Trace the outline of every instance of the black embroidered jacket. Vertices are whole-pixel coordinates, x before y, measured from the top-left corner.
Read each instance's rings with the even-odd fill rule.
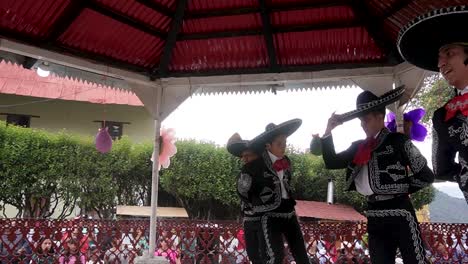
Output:
[[[432,155],[433,169],[437,180],[458,182],[460,188],[464,195],[468,204],[468,118],[459,113],[453,118],[447,121],[445,121],[446,110],[444,106],[435,111],[432,121],[433,121],[433,151]],[[454,162],[457,151],[459,163]]]
[[[377,147],[371,152],[371,157],[368,163],[369,179],[369,184],[372,191],[377,195],[396,195],[413,193],[431,184],[434,180],[434,173],[428,168],[426,160],[419,150],[414,146],[409,138],[403,134],[399,133],[392,133],[388,129],[384,128],[377,137],[378,143]],[[340,153],[336,154],[334,148],[333,139],[331,135],[321,139],[324,163],[328,169],[338,169],[347,168],[346,180],[348,190],[356,190],[354,181],[362,167],[353,163],[353,159],[359,145],[363,140],[356,141],[346,150]]]
[[[241,199],[242,210],[245,216],[256,216],[261,215],[266,212],[272,212],[280,206],[282,197],[281,192],[281,185],[279,177],[273,168],[272,163],[267,151],[263,151],[262,157],[243,166],[237,181],[237,190],[238,194]],[[290,198],[292,198],[292,194],[290,184],[292,172],[290,168],[283,171],[283,184]],[[286,156],[285,158],[290,161]]]

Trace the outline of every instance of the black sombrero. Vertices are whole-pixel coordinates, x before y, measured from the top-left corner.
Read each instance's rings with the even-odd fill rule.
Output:
[[[441,47],[448,44],[458,44],[464,46],[468,46],[468,30],[464,29],[468,21],[468,6],[458,6],[435,10],[418,17],[402,28],[397,39],[397,47],[403,59],[416,66],[431,71],[439,71],[438,66],[438,52]],[[461,29],[454,29],[457,27]]]
[[[229,153],[237,157],[241,157],[242,153],[245,151],[249,148],[249,141],[247,140],[243,140],[238,133],[234,133],[229,139],[226,147]]]
[[[293,119],[282,123],[278,125],[271,123],[266,126],[265,131],[250,141],[250,145],[257,150],[265,147],[266,144],[274,138],[279,135],[284,135],[288,136],[295,132],[302,124],[302,119]]]
[[[364,115],[370,112],[377,111],[381,109],[385,109],[385,106],[389,104],[397,101],[403,95],[405,90],[404,85],[403,85],[386,93],[379,97],[368,91],[365,91],[359,95],[357,102],[357,109],[337,116],[341,120],[339,121],[345,122]]]

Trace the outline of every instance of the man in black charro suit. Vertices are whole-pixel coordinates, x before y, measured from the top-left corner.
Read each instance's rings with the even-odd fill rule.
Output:
[[[367,217],[368,221],[369,247],[372,264],[395,264],[396,249],[399,248],[405,263],[413,263],[422,264],[427,262],[419,227],[413,206],[408,195],[416,192],[432,183],[434,179],[433,173],[428,167],[425,159],[407,136],[401,133],[392,133],[385,126],[384,121],[386,105],[398,99],[403,94],[404,88],[398,88],[380,98],[368,91],[361,93],[357,99],[357,110],[341,115],[334,115],[329,119],[326,131],[321,140],[322,153],[325,164],[328,169],[347,169],[346,180],[348,190],[355,190],[367,197],[368,203]],[[355,117],[360,117],[361,125],[366,135],[367,139],[354,142],[348,149],[340,153],[335,153],[332,134],[332,130],[343,122]]]
[[[292,173],[291,162],[285,154],[286,144],[286,138],[299,128],[302,122],[298,119],[293,119],[277,125],[270,123],[266,128],[264,132],[250,141],[249,147],[259,154],[259,158],[244,165],[238,178],[237,190],[243,204],[244,222],[249,221],[260,223],[261,230],[263,233],[265,249],[265,255],[262,263],[278,264],[283,263],[284,255],[284,245],[283,236],[285,237],[293,257],[297,264],[308,264],[309,262],[301,229],[294,209],[295,203],[290,185]]]
[[[417,18],[404,27],[400,32],[397,43],[400,53],[404,59],[420,68],[441,73],[448,83],[456,89],[456,96],[435,112],[432,119],[433,125],[433,152],[432,157],[434,174],[437,180],[457,182],[468,204],[468,31],[454,29],[459,25],[465,24],[468,19],[468,6],[457,6],[432,11]],[[458,163],[454,160],[458,152]]]

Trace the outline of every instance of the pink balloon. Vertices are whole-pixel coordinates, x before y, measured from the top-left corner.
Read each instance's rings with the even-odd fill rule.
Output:
[[[167,129],[163,128],[160,131],[160,135],[162,143],[159,147],[160,147],[160,153],[158,161],[159,161],[158,166],[159,169],[164,168],[168,168],[170,164],[170,158],[176,154],[177,153],[177,149],[175,145],[176,138],[175,137],[175,130],[171,128]],[[151,161],[154,162],[154,157],[152,154]]]
[[[102,153],[106,153],[110,151],[112,147],[112,139],[109,133],[108,134],[108,129],[107,127],[105,128],[101,128],[97,134],[95,140],[95,145],[97,150]]]

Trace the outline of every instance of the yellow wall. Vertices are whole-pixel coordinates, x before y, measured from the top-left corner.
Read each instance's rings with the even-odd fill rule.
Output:
[[[430,206],[426,205],[416,212],[416,215],[419,222],[430,222],[430,216],[429,207]]]
[[[93,136],[97,133],[100,123],[92,122],[95,120],[102,120],[122,122],[129,122],[130,124],[123,124],[123,135],[128,135],[133,142],[151,141],[154,129],[154,124],[150,115],[144,107],[140,107],[121,105],[105,105],[82,102],[59,100],[53,100],[51,101],[5,108],[0,107],[0,113],[8,113],[40,116],[40,118],[31,118],[31,127],[44,129],[53,132],[57,132],[64,129],[73,133],[84,135]],[[47,99],[10,95],[0,94],[0,105],[8,105],[26,103],[36,101],[46,100]],[[6,115],[0,115],[0,120],[6,121]]]

